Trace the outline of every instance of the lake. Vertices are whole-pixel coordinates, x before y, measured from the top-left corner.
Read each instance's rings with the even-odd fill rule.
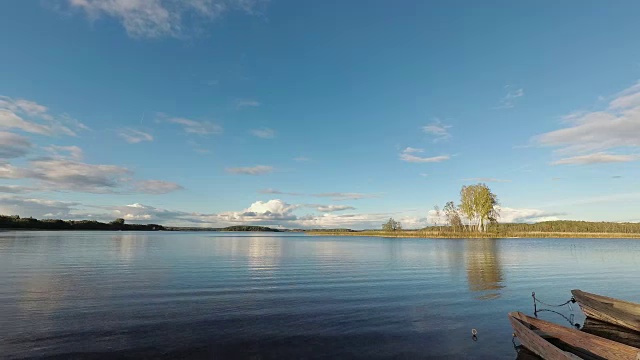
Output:
[[[460,359],[516,359],[507,312],[517,310],[533,314],[531,291],[545,302],[562,303],[569,299],[573,287],[640,303],[640,241],[624,239],[412,239],[361,237],[315,237],[297,233],[78,232],[0,231],[0,357],[13,358],[141,358],[295,359],[350,358],[373,359],[399,358]],[[581,324],[585,319],[577,306],[554,309]],[[546,311],[540,318],[571,326],[562,316]],[[475,342],[470,335],[474,327],[479,333]]]

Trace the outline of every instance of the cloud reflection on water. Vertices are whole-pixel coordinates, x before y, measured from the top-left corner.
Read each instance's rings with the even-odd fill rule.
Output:
[[[144,256],[146,253],[146,247],[148,239],[148,235],[144,233],[121,233],[112,237],[112,239],[116,245],[115,247],[118,251],[118,256],[120,260],[127,262],[131,262],[138,256]]]

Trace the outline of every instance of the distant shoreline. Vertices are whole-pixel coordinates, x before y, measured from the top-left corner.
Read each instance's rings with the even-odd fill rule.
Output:
[[[448,239],[510,239],[533,238],[566,238],[585,239],[589,238],[600,239],[640,239],[640,234],[632,233],[627,234],[625,233],[569,232],[528,232],[513,234],[466,232],[451,233],[424,231],[414,231],[410,230],[404,231],[387,232],[383,231],[331,231],[309,230],[281,230],[277,229],[263,230],[229,230],[214,228],[216,229],[196,229],[192,228],[184,229],[177,229],[177,228],[158,230],[140,229],[125,229],[121,230],[109,229],[53,229],[31,228],[0,228],[0,232],[15,231],[49,231],[53,232],[66,231],[91,231],[99,232],[103,231],[162,232],[229,232],[238,233],[249,232],[272,233],[301,233],[313,236],[367,237],[398,238]]]
[[[0,231],[116,231],[183,232],[235,232],[239,233],[246,232],[279,233],[302,233],[314,236],[346,236],[408,238],[431,238],[454,239],[473,239],[496,238],[623,238],[640,239],[640,234],[634,233],[613,233],[591,232],[529,232],[507,233],[495,233],[489,232],[485,233],[473,232],[443,232],[414,230],[386,231],[364,230],[336,231],[276,229],[270,228],[241,230],[237,229],[217,228],[167,228],[160,230],[138,229],[56,229],[31,228],[0,228]]]
[[[123,218],[118,218],[111,222],[107,223],[91,220],[72,220],[48,219],[22,218],[16,215],[10,216],[4,215],[0,215],[0,230],[34,230],[55,231],[68,230],[75,231],[79,230],[88,231],[212,231],[226,231],[249,232],[277,232],[288,231],[263,226],[249,225],[237,225],[220,228],[186,227],[165,226],[158,224],[127,224]]]
[[[530,224],[526,223],[507,223],[491,224],[485,232],[470,231],[474,227],[461,225],[455,226],[446,225],[425,227],[421,229],[410,229],[382,230],[378,229],[356,230],[345,228],[321,229],[292,229],[254,225],[236,225],[224,227],[189,227],[165,226],[158,224],[127,224],[123,218],[116,219],[108,223],[100,222],[93,220],[71,220],[22,218],[16,215],[12,216],[0,215],[0,231],[14,230],[37,231],[156,231],[177,232],[181,231],[202,232],[246,232],[301,233],[317,236],[361,236],[407,238],[434,238],[457,239],[482,238],[621,238],[640,239],[640,223],[593,222],[565,220],[548,221]]]
[[[632,239],[640,239],[640,233],[613,233],[591,232],[528,232],[506,233],[495,233],[489,232],[485,233],[473,232],[448,232],[400,230],[401,231],[362,231],[342,232],[320,231],[309,231],[304,233],[315,236],[363,236],[376,237],[399,238],[428,238],[451,239],[482,239],[511,238],[515,239],[522,238],[598,238],[605,239],[609,238]]]
[[[7,231],[48,231],[52,232],[67,231],[84,231],[99,232],[106,231],[117,232],[121,231],[134,232],[231,232],[235,233],[250,232],[273,233],[296,232],[300,231],[284,230],[233,230],[211,229],[198,230],[194,229],[170,229],[172,230],[165,229],[161,230],[139,229],[119,229],[121,230],[113,229],[57,229],[35,228],[0,228],[0,232]]]
[[[142,228],[108,229],[74,228],[32,228],[10,227],[0,227],[0,231],[50,231],[54,232],[63,231],[93,231],[97,232],[104,231],[109,231],[116,232],[114,231],[151,232],[239,232],[237,233],[246,232],[280,233],[285,232],[298,232],[298,231],[267,228],[263,229],[251,229],[243,230],[237,229],[215,228],[164,228],[160,229]]]

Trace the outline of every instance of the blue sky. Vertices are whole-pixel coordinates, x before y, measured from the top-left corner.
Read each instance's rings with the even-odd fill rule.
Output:
[[[638,44],[640,3],[528,2],[494,1],[490,6],[468,1],[432,2],[320,2],[236,0],[63,0],[0,2],[0,46],[0,213],[37,217],[114,219],[192,226],[218,226],[243,223],[297,227],[377,227],[390,215],[412,228],[433,223],[432,205],[458,199],[460,186],[485,181],[500,198],[503,222],[555,219],[639,221],[640,173],[640,48]]]

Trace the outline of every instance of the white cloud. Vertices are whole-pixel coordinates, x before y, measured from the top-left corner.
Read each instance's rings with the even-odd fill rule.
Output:
[[[7,159],[21,157],[26,155],[30,150],[32,146],[31,142],[26,138],[22,136],[8,132],[4,132],[0,131],[0,159]]]
[[[609,104],[610,108],[615,109],[624,109],[633,107],[640,106],[640,81],[634,85],[628,88],[617,94],[613,100]]]
[[[363,229],[380,229],[383,223],[387,221],[391,215],[389,214],[340,214],[327,213],[317,216],[309,215],[298,218],[295,222],[292,222],[290,226],[295,226],[303,228],[340,228]]]
[[[626,202],[636,202],[640,200],[640,192],[628,192],[626,193],[622,193],[612,194],[593,196],[585,198],[580,198],[562,202],[557,204],[549,204],[556,206],[577,205],[581,205],[603,203]]]
[[[498,223],[529,223],[558,220],[566,214],[562,212],[552,212],[544,210],[536,209],[519,208],[499,207],[499,214]],[[440,217],[437,216],[434,210],[428,210],[428,217],[429,224],[435,224],[436,220],[439,225],[445,225],[447,222],[446,214],[441,210]],[[467,223],[466,218],[463,218],[463,223]]]
[[[566,156],[574,155],[554,162],[556,164],[589,164],[600,162],[632,161],[635,155],[625,155],[630,148],[640,148],[640,82],[635,85],[615,95],[609,103],[607,108],[595,111],[576,111],[563,117],[564,128],[559,129],[536,136],[532,139],[537,145],[555,147],[555,153]]]
[[[19,215],[23,217],[31,216],[35,218],[61,218],[65,219],[74,218],[73,209],[80,204],[73,202],[67,202],[30,198],[12,195],[0,195],[0,214],[15,215]]]
[[[446,225],[447,223],[447,218],[445,213],[441,208],[438,216],[438,213],[437,215],[435,210],[432,209],[427,211],[427,217],[425,218],[425,222],[429,225]]]
[[[242,211],[229,211],[218,213],[196,213],[164,209],[138,203],[121,206],[92,206],[103,211],[101,212],[86,213],[85,206],[79,203],[47,200],[0,194],[0,213],[41,218],[52,218],[75,219],[89,218],[104,221],[109,221],[115,218],[122,218],[133,223],[157,223],[169,226],[197,226],[222,227],[237,224],[249,224],[293,228],[332,228],[377,229],[391,216],[400,221],[405,229],[413,229],[422,228],[433,223],[434,211],[429,211],[427,217],[405,216],[399,213],[334,214],[330,211],[354,210],[350,207],[337,205],[302,205],[290,204],[278,199],[255,202]],[[532,222],[557,220],[566,214],[563,213],[532,209],[501,208],[499,222]],[[294,212],[300,209],[310,207],[315,208],[324,206],[328,208],[323,214],[298,216]],[[446,224],[443,213],[437,223]]]
[[[9,174],[4,173],[6,178],[28,178],[40,180],[48,188],[54,190],[66,190],[84,192],[99,193],[111,192],[126,180],[122,179],[131,173],[128,169],[113,165],[96,165],[84,163],[75,160],[59,159],[39,159],[31,161],[29,168],[9,168]],[[0,177],[2,177],[2,170],[0,170]]]
[[[259,191],[259,193],[266,194],[276,194],[283,195],[300,196],[304,196],[305,194],[293,192],[284,192],[274,189],[269,188],[267,189],[263,189]]]
[[[237,108],[252,107],[257,107],[261,105],[261,103],[255,100],[247,99],[236,100],[236,106]]]
[[[201,135],[218,134],[222,133],[223,129],[220,125],[207,121],[197,121],[184,118],[171,118],[167,120],[170,123],[178,124],[183,126],[185,132],[188,133]]]
[[[257,201],[252,204],[248,208],[241,212],[225,212],[217,215],[220,220],[231,222],[265,222],[289,220],[295,220],[298,218],[292,213],[298,206],[289,204],[279,199],[275,199],[265,202],[261,201]]]
[[[378,195],[359,193],[332,192],[326,193],[311,194],[311,196],[318,197],[326,197],[336,201],[351,200],[357,200],[369,198],[375,198],[379,197]]]
[[[94,21],[102,16],[112,17],[120,21],[130,36],[134,38],[157,38],[166,36],[177,37],[183,37],[193,32],[197,32],[197,26],[193,23],[212,21],[229,11],[236,10],[249,14],[257,13],[259,6],[265,1],[253,0],[182,0],[178,1],[170,0],[68,0],[72,8],[83,10],[89,19]],[[184,19],[190,19],[188,24]]]
[[[153,141],[154,137],[150,134],[145,132],[130,128],[121,129],[118,134],[121,137],[127,142],[133,144],[139,143],[145,141]]]
[[[8,163],[4,162],[0,162],[0,179],[18,179],[22,177],[21,170],[21,169],[14,166]]]
[[[418,149],[416,148],[406,147],[399,156],[402,161],[416,163],[435,163],[445,161],[450,159],[450,155],[443,155],[432,157],[422,157],[413,154],[423,152],[423,149]]]
[[[500,217],[498,220],[501,223],[532,223],[544,221],[550,221],[559,220],[567,213],[557,212],[552,212],[536,209],[516,208],[502,207],[499,209]]]
[[[14,113],[5,109],[0,109],[0,127],[8,129],[18,129],[27,132],[39,134],[44,135],[52,135],[52,129],[47,126],[35,123],[30,122],[23,119],[21,117]]]
[[[153,194],[160,194],[181,189],[180,185],[169,182],[157,180],[146,180],[135,182],[131,177],[132,173],[129,169],[114,165],[89,164],[80,161],[82,150],[74,146],[51,146],[46,149],[54,154],[54,157],[39,158],[31,160],[26,167],[17,167],[11,164],[0,162],[0,179],[31,179],[40,182],[35,189],[42,191],[65,191],[95,193],[120,193],[139,192]]]
[[[62,146],[53,145],[43,148],[50,153],[55,158],[60,159],[64,159],[81,160],[83,157],[83,153],[82,149],[76,146]]]
[[[515,107],[515,105],[518,99],[524,96],[524,91],[522,88],[514,89],[511,85],[507,85],[504,87],[507,92],[505,96],[500,100],[499,105],[495,109],[507,109]]]
[[[256,175],[261,175],[273,172],[273,166],[258,165],[251,167],[243,167],[227,168],[226,171],[233,174]]]
[[[15,185],[0,185],[0,193],[10,193],[15,194],[22,193],[26,193],[31,191],[35,189],[32,188],[23,186]],[[1,211],[0,214],[2,214]]]
[[[107,219],[122,218],[128,221],[136,223],[159,223],[163,225],[185,225],[191,223],[198,222],[198,215],[181,211],[163,209],[138,203],[122,206],[114,206],[102,207],[108,213],[99,214],[93,216]]]
[[[275,137],[276,136],[276,132],[272,129],[266,128],[263,128],[259,129],[253,129],[249,132],[253,135],[260,138],[267,139],[271,139]]]
[[[297,156],[299,157],[295,157],[293,160],[297,162],[306,162],[311,161],[311,159],[307,157],[303,156]]]
[[[22,99],[15,99],[4,96],[0,96],[0,129],[16,129],[31,133],[49,136],[59,134],[76,136],[76,130],[87,130],[88,128],[83,124],[65,114],[55,117],[48,112],[48,108],[35,102]],[[23,117],[29,117],[30,119],[26,119]]]
[[[510,182],[511,180],[500,179],[496,178],[482,177],[479,177],[475,178],[466,178],[461,180],[463,181],[467,181],[486,182],[498,182],[496,183],[505,182]]]
[[[450,139],[451,135],[448,130],[453,126],[442,124],[440,120],[437,119],[430,124],[422,127],[423,131],[424,132],[435,137],[434,142]]]
[[[16,113],[21,113],[30,116],[37,117],[41,117],[46,120],[52,120],[53,118],[48,112],[48,108],[42,105],[35,102],[23,99],[13,99],[9,97],[5,96],[0,96],[0,108]]]
[[[429,225],[428,218],[424,217],[412,216],[407,216],[403,217],[399,217],[397,220],[401,223],[403,229],[421,229]],[[381,224],[379,224],[377,228],[381,228]],[[438,223],[441,224],[443,223]]]
[[[78,120],[65,113],[64,113],[57,116],[53,122],[53,127],[56,132],[67,135],[72,136],[77,136],[77,132],[81,130],[86,131],[92,130],[90,128]]]
[[[247,208],[241,211],[232,211],[222,212],[218,214],[192,213],[182,211],[162,209],[147,205],[136,203],[124,206],[118,206],[102,207],[109,212],[108,215],[109,218],[121,217],[128,221],[148,223],[148,222],[159,223],[165,225],[173,225],[184,226],[196,224],[200,226],[204,226],[221,227],[236,224],[248,224],[277,225],[283,223],[287,224],[291,221],[295,221],[297,218],[292,212],[299,207],[276,199],[265,201],[256,201]]]
[[[149,194],[162,194],[169,193],[175,191],[184,189],[181,185],[177,184],[177,183],[159,180],[144,180],[142,181],[138,181],[134,186],[136,191]]]
[[[325,213],[342,211],[349,210],[355,210],[355,207],[351,206],[343,205],[323,205],[309,204],[308,207],[310,207],[314,208],[320,212],[324,212]]]
[[[604,163],[627,162],[635,161],[640,160],[640,155],[635,155],[609,154],[600,152],[586,155],[582,155],[564,158],[557,160],[552,162],[552,165],[566,165],[570,164],[575,165],[582,165]]]
[[[124,207],[117,207],[109,208],[114,212],[111,217],[122,217],[140,222],[158,222],[162,224],[183,224],[194,223],[203,226],[216,226],[220,227],[238,224],[252,224],[279,227],[283,226],[289,228],[331,228],[339,227],[362,228],[377,228],[393,214],[343,214],[339,215],[328,213],[317,215],[296,216],[293,211],[310,205],[300,205],[290,204],[278,199],[273,199],[268,201],[256,201],[247,208],[241,211],[230,211],[212,214],[189,213],[178,211],[164,210],[141,204],[135,204]]]
[[[379,195],[359,193],[347,192],[332,192],[320,193],[308,194],[296,192],[287,192],[269,188],[260,190],[259,193],[264,194],[286,195],[295,196],[304,196],[325,198],[329,198],[334,201],[355,200],[365,199],[370,198],[378,198]],[[325,206],[323,205],[317,205],[320,206]]]
[[[260,214],[272,213],[277,214],[281,214],[285,215],[290,213],[297,207],[286,203],[281,200],[277,199],[273,199],[266,202],[261,201],[257,201],[252,204],[243,212],[248,212]]]
[[[264,202],[262,201],[257,201],[252,204],[242,213],[252,217],[265,217],[271,219],[275,217],[278,218],[291,218],[291,212],[297,208],[297,206],[289,204],[278,199],[275,199]]]
[[[403,150],[403,153],[409,154],[416,153],[420,153],[424,152],[424,149],[408,147]]]

